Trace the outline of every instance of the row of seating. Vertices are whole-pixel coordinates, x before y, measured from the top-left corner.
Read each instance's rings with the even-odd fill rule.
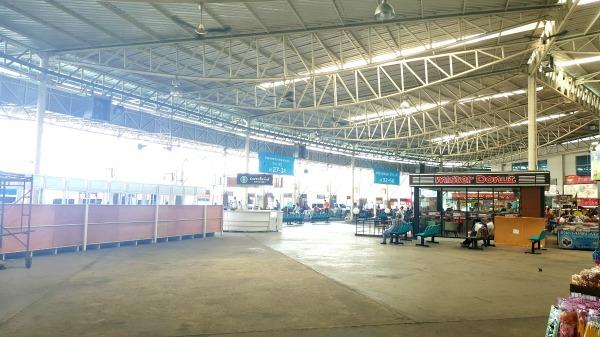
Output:
[[[415,244],[418,246],[425,247],[430,247],[425,243],[425,239],[430,237],[432,239],[427,243],[440,243],[434,240],[436,236],[440,236],[442,228],[442,225],[429,225],[421,232],[414,235],[414,237],[421,239],[420,243]],[[391,243],[400,244],[404,244],[398,240],[404,235],[404,240],[408,241],[408,234],[412,229],[412,223],[406,223],[390,233]],[[538,254],[542,254],[538,251],[542,250],[541,245],[541,241],[545,239],[548,233],[547,229],[543,229],[540,233],[529,238],[531,242],[531,252],[527,252],[525,253]],[[483,239],[481,238],[469,238],[473,240]],[[536,243],[538,247],[535,247]],[[476,244],[474,248],[477,248]]]
[[[327,212],[323,212],[321,213],[312,213],[310,221],[313,222],[322,221],[329,222],[330,216],[331,215]]]
[[[296,223],[303,223],[304,221],[304,214],[302,213],[284,213],[283,216],[283,222],[287,224],[288,225],[290,225],[295,222]]]

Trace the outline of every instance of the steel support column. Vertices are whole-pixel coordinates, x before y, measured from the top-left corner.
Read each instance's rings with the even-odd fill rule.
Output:
[[[250,133],[248,132],[246,133],[245,146],[245,173],[249,173],[249,169],[250,143]],[[248,187],[244,187],[244,194],[243,199],[244,199],[242,204],[244,209],[248,209]]]
[[[531,172],[537,170],[537,131],[536,106],[537,102],[536,97],[536,84],[535,73],[529,75],[528,78],[527,97],[528,101],[528,168]]]
[[[354,152],[351,158],[351,180],[352,178],[351,185],[351,214],[353,214],[352,211],[354,209],[355,205],[355,159]]]
[[[47,80],[47,74],[43,71],[40,75],[38,90],[36,120],[36,140],[34,164],[34,174],[39,175],[41,171],[41,161],[42,145],[43,135],[44,119],[47,108],[48,99]],[[48,69],[48,56],[43,54],[41,64],[41,68]],[[35,201],[39,203],[39,200]]]

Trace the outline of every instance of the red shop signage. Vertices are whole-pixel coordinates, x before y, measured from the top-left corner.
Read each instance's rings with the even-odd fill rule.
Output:
[[[502,200],[516,200],[514,193],[479,193],[473,192],[465,193],[460,192],[452,194],[452,199],[464,199],[468,197],[470,199],[494,199],[494,198]]]
[[[585,184],[595,184],[596,182],[591,179],[591,176],[581,176],[572,175],[568,176],[565,176],[565,183],[566,185]]]
[[[517,182],[516,176],[511,175],[507,176],[483,175],[456,175],[452,176],[434,176],[434,183],[440,185],[453,185],[488,184],[498,185],[499,184],[516,184]]]
[[[598,207],[599,203],[599,199],[595,198],[577,198],[577,206],[586,207]]]
[[[526,171],[524,172],[498,173],[482,173],[460,174],[410,174],[409,184],[413,187],[458,186],[544,186],[548,186],[550,181],[550,176],[549,172]]]

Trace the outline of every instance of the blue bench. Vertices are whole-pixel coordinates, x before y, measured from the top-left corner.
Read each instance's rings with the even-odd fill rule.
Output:
[[[326,212],[322,212],[324,213],[312,213],[310,221],[313,222],[322,221],[329,222],[330,216],[330,214]]]
[[[415,235],[417,237],[421,237],[421,242],[416,244],[418,246],[424,247],[428,247],[430,246],[425,244],[425,238],[430,237],[431,237],[431,241],[427,242],[434,243],[440,243],[435,241],[435,236],[439,236],[441,232],[441,225],[430,225],[426,227],[424,231]]]
[[[541,254],[541,252],[536,252],[535,244],[537,243],[537,250],[542,250],[541,245],[541,241],[544,240],[547,235],[548,231],[544,229],[537,235],[532,236],[528,239],[531,241],[531,250],[530,252],[528,251],[524,253],[537,254]]]
[[[404,241],[409,241],[408,236],[408,231],[409,233],[412,229],[412,224],[410,223],[404,223],[404,224],[395,231],[394,231],[390,233],[391,241],[392,242],[396,244],[404,244],[400,242],[399,241],[401,236],[404,236]],[[395,237],[395,242],[394,240]]]
[[[285,213],[283,216],[283,222],[287,223],[286,224],[290,225],[294,222],[299,223],[303,223],[304,219],[304,214],[302,213]]]

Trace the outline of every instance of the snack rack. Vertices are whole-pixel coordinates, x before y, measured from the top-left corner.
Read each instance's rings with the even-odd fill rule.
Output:
[[[600,300],[600,288],[594,288],[579,286],[574,284],[570,284],[570,288],[571,296],[583,297],[592,300]]]

